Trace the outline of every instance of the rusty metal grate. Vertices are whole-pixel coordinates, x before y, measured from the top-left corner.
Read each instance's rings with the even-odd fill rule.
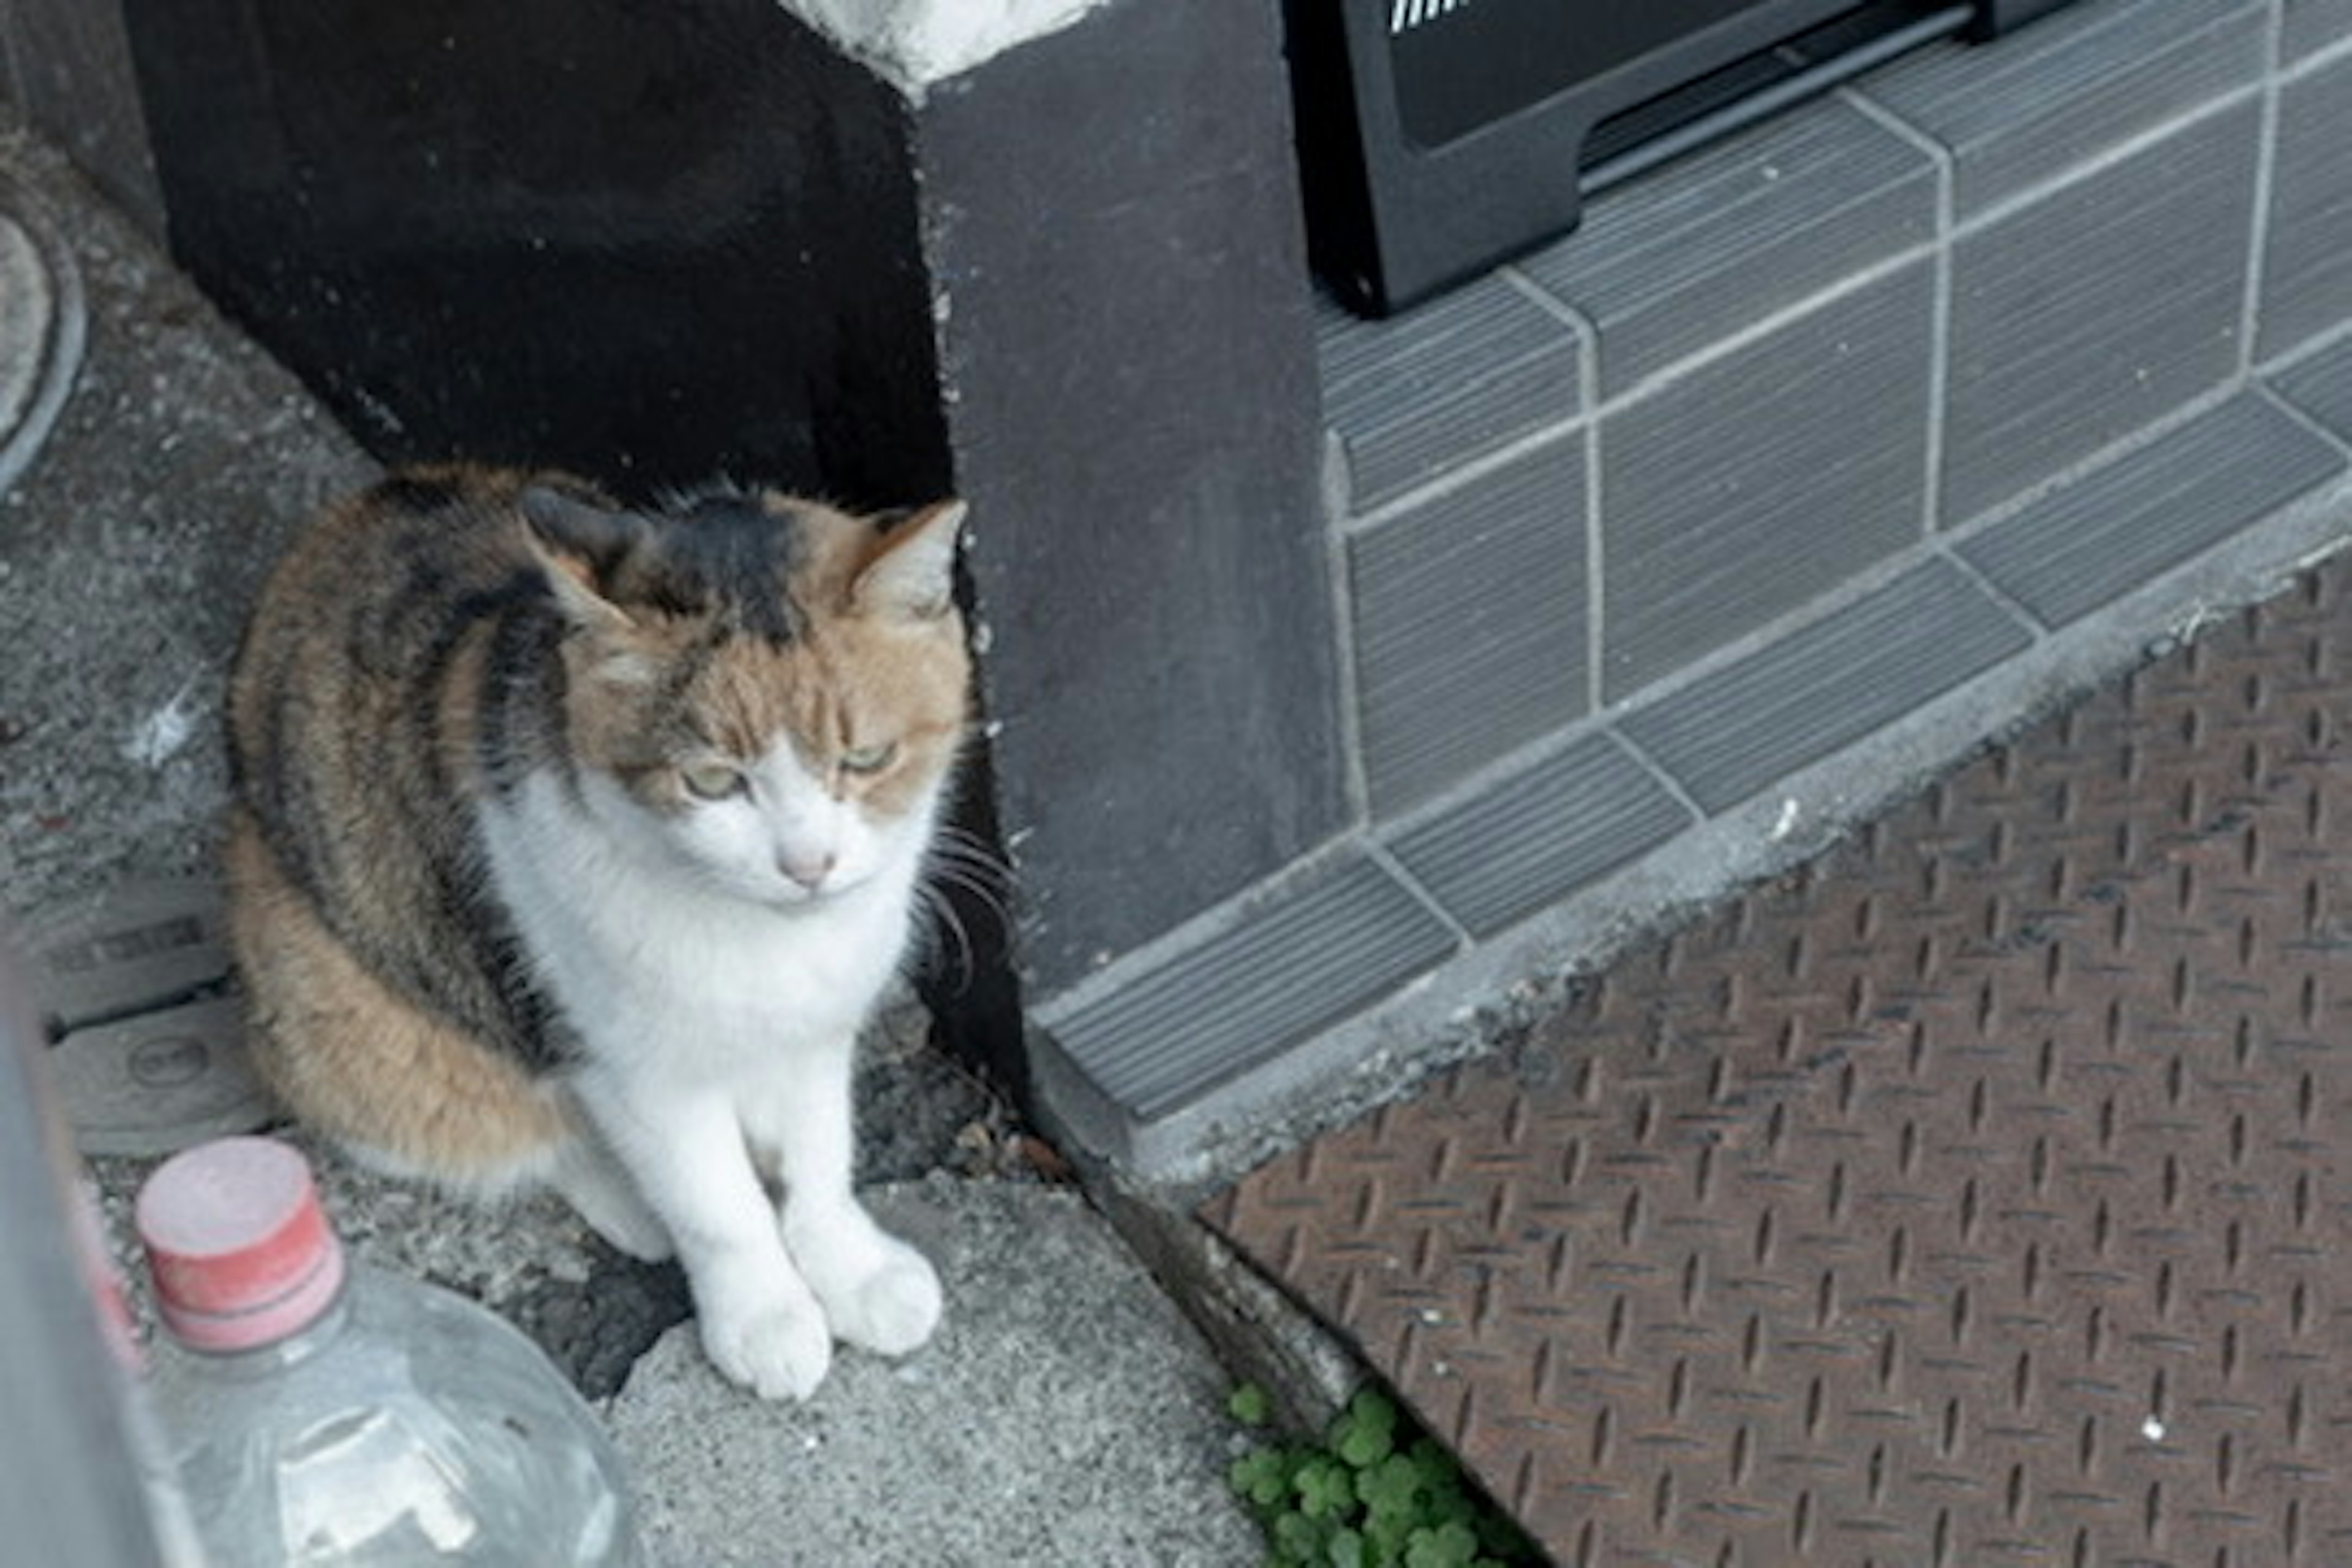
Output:
[[[2352,1555],[2352,570],[2338,564],[1962,771],[1808,868],[1615,965],[1570,1008],[1494,1057],[1260,1170],[1208,1205],[1210,1220],[1349,1336],[1560,1562],[1580,1564],[2347,1564]]]

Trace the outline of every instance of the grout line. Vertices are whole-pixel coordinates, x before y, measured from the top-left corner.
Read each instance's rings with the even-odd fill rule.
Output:
[[[1349,829],[1360,828],[1370,819],[1370,789],[1363,740],[1355,618],[1353,613],[1353,558],[1349,538],[1338,524],[1346,516],[1345,507],[1334,506],[1326,497],[1326,526],[1323,531],[1326,589],[1331,604],[1335,690],[1343,798]]]
[[[2179,135],[2183,135],[2260,99],[2268,87],[2267,80],[2256,80],[2221,93],[2179,115],[2135,132],[2050,177],[1994,200],[1967,216],[1961,231],[1970,233],[1998,225],[2026,208],[2055,196]]]
[[[1353,826],[1341,831],[1221,899],[1073,979],[1050,995],[1029,1004],[1029,1011],[1049,1030],[1127,989],[1137,976],[1157,973],[1238,931],[1263,910],[1291,896],[1300,887],[1338,872],[1369,838],[1366,829]]]
[[[1608,618],[1606,518],[1601,420],[1591,420],[1585,431],[1585,474],[1584,524],[1587,557],[1587,654],[1586,711],[1596,714],[1605,706]]]
[[[2251,376],[2255,363],[2264,289],[2274,188],[2281,109],[2280,72],[2284,26],[2282,7],[2275,3],[2266,7],[2263,41],[2265,68],[2261,97],[2261,108],[2240,327],[2239,374]]]
[[[2249,381],[2233,373],[2140,426],[2124,433],[1943,531],[1938,541],[1965,542],[1989,531],[2050,496],[2165,440],[2183,426],[2212,412],[2249,389]]]
[[[1822,310],[1834,306],[1931,257],[1938,246],[1931,238],[1896,251],[1814,293],[1748,321],[1739,328],[1572,416],[1524,434],[1340,521],[1340,528],[1349,534],[1370,531],[1421,506],[1454,492],[1519,458],[1563,438],[1695,373],[1709,367]],[[1566,305],[1553,300],[1550,309],[1565,320],[1575,319]]]
[[[1927,546],[1915,543],[1837,583],[1826,592],[1646,685],[1612,709],[1601,710],[1523,742],[1485,763],[1392,817],[1378,823],[1375,831],[1390,836],[1411,831],[1600,732],[1617,739],[1647,760],[1621,728],[1623,719],[1651,710],[1693,686],[1747,661],[1787,638],[1868,598],[1935,557]],[[1692,804],[1679,788],[1671,791],[1678,800]]]
[[[1373,830],[1386,835],[1402,831],[1439,816],[1598,731],[1619,738],[1644,761],[1648,759],[1621,728],[1623,719],[1652,710],[1694,686],[1868,598],[1907,574],[1939,560],[1957,565],[1971,582],[1985,585],[2000,606],[2040,641],[2041,625],[1957,554],[1959,547],[1998,527],[2050,496],[2152,447],[2250,389],[2234,377],[2014,495],[1948,530],[1882,558],[1780,616],[1646,684],[1615,704],[1598,705],[1592,712],[1502,752],[1404,811],[1376,822]],[[2300,423],[2313,423],[2296,411]],[[2339,448],[2347,443],[2329,437]]]
[[[1932,266],[1932,304],[1927,415],[1922,510],[1922,539],[1933,542],[1940,530],[1946,431],[1949,394],[1957,216],[1957,158],[1950,148],[1851,85],[1839,89],[1841,100],[1886,131],[1914,146],[1930,160],[1937,176],[1935,258]]]
[[[2352,344],[2352,318],[2335,324],[2253,367],[2252,378],[2261,380],[2293,374],[2307,362]]]
[[[1825,310],[1920,261],[1948,268],[1952,248],[1969,237],[2211,120],[2261,100],[2271,88],[2267,79],[2223,93],[2182,114],[2136,133],[2054,175],[1960,218],[1955,192],[1949,226],[1927,240],[1891,253],[1809,295],[1745,321],[1740,326],[1604,397],[1591,385],[1585,408],[1569,418],[1539,427],[1343,520],[1341,526],[1348,533],[1368,530],[1456,489],[1544,446],[1729,357],[1819,310]],[[1501,269],[1522,291],[1564,321],[1589,323],[1570,307],[1510,267]],[[1916,142],[1922,133],[1861,91],[1850,89],[1849,105],[1874,110],[1873,120]],[[1948,279],[1939,282],[1938,294],[1948,292]]]
[[[1609,721],[1588,714],[1526,741],[1451,782],[1435,794],[1373,825],[1370,835],[1384,842],[1410,834],[1446,816],[1492,790],[1542,767],[1597,735],[1615,734]]]
[[[2289,83],[2352,60],[2352,33],[2344,37],[2315,47],[2291,64],[2282,63],[2282,75]]]
[[[2256,381],[2249,389],[2253,395],[2267,402],[2297,426],[2347,458],[2352,458],[2352,437],[2340,434],[2307,412],[2286,393],[2263,382]]]
[[[1564,440],[1591,416],[1581,411],[1570,418],[1525,433],[1393,495],[1366,510],[1338,519],[1335,531],[1343,538],[1351,538],[1371,531],[1428,504],[1458,492],[1527,457]]]
[[[1360,846],[1368,860],[1401,885],[1412,897],[1444,927],[1455,943],[1457,953],[1475,948],[1478,940],[1394,855],[1384,841],[1369,833],[1364,836]]]
[[[1655,782],[1675,803],[1691,815],[1692,822],[1684,829],[1710,821],[1715,814],[1709,812],[1689,793],[1682,781],[1614,722],[1603,724],[1599,731],[1614,743]]]
[[[1363,855],[1434,913],[1458,944],[1466,931],[1391,854],[1385,841],[1599,734],[1630,758],[1690,816],[1682,833],[1738,814],[1750,801],[1711,813],[1692,798],[1678,779],[1621,728],[1618,715],[1593,716],[1559,728],[1490,763],[1392,821],[1342,835],[1246,889],[1079,981],[1036,1008],[1038,1018],[1049,1027],[1231,931],[1265,900],[1343,861],[1352,853]],[[1956,552],[1948,539],[1928,549],[1910,551],[1849,584],[1830,602],[1782,618],[1694,669],[1679,672],[1664,691],[1650,688],[1625,711],[1639,712],[1676,691],[1875,593],[1895,579],[1936,559],[1951,565],[2026,632],[2032,642],[1995,669],[2034,658],[2032,650],[2063,647],[2082,631],[2079,622],[2044,632],[2038,622]],[[2165,424],[2167,435],[2197,416],[2192,413]],[[2138,592],[2172,574],[2168,570],[2138,584]],[[2200,405],[2205,413],[2234,392]],[[1456,956],[1486,945],[1472,940]],[[2256,389],[2275,403],[2284,401],[2267,389]],[[2302,423],[2311,423],[2290,405],[2287,410]],[[1937,696],[1939,702],[1964,687]]]
[[[2059,631],[2057,626],[2045,625],[2023,605],[1948,542],[1937,541],[1933,557],[1942,560],[1987,597],[1997,608],[2015,621],[2037,647]]]
[[[1748,320],[1736,329],[1678,360],[1650,373],[1612,395],[1592,410],[1595,419],[1616,411],[1737,354],[1780,331],[1859,294],[1932,256],[1939,246],[1932,237],[1892,252],[1811,295]]]
[[[1582,530],[1585,546],[1586,605],[1586,712],[1599,712],[1605,700],[1606,567],[1607,562],[1601,419],[1596,413],[1588,416],[1582,434],[1584,445]],[[1580,400],[1589,411],[1600,406],[1600,335],[1598,325],[1580,310],[1539,287],[1515,265],[1501,269],[1511,284],[1575,331],[1579,341]]]

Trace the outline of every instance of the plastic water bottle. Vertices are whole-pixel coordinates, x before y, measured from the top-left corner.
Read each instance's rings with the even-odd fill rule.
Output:
[[[584,1402],[527,1337],[487,1310],[449,1291],[346,1262],[302,1154],[280,1142],[243,1136],[200,1145],[165,1162],[142,1187],[134,1211],[166,1334],[152,1361],[156,1400],[207,1554],[223,1568],[451,1563],[519,1568],[641,1564],[633,1509],[617,1456]]]

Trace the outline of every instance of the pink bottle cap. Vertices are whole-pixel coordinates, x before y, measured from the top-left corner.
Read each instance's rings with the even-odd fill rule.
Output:
[[[308,1162],[290,1145],[262,1137],[231,1137],[198,1145],[169,1159],[148,1178],[135,1203],[136,1227],[149,1261],[163,1323],[179,1342],[203,1351],[237,1351],[270,1343],[310,1325],[332,1302],[346,1276],[342,1249],[324,1215]]]

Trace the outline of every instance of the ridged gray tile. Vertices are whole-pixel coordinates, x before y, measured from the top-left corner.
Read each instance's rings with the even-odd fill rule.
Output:
[[[1226,931],[1049,1026],[1056,1040],[1103,1091],[1140,1121],[1161,1118],[1393,991],[1455,951],[1454,936],[1412,893],[1370,859],[1356,858],[1259,904]]]
[[[1554,903],[1667,840],[1696,819],[1614,739],[1596,732],[1396,836],[1388,845],[1399,861],[1459,922],[1482,938]]]
[[[2275,387],[2297,405],[2331,429],[2340,438],[2352,442],[2352,336],[2348,336],[2329,348],[2296,363],[2294,368],[2274,377]]]
[[[2075,5],[1989,44],[1937,46],[1874,73],[1859,84],[1864,94],[1944,144],[1953,153],[1955,212],[1962,221],[1989,205],[2057,177],[2093,156],[2258,81],[2266,65],[2263,0],[2103,0]]]
[[[2147,447],[2042,498],[1959,548],[1964,558],[2048,626],[2070,622],[2198,554],[2343,469],[2343,458],[2336,449],[2257,395],[2232,399]]]
[[[1501,278],[1489,277],[1388,321],[1360,321],[1327,300],[1318,300],[1318,337],[1326,424],[1342,444],[1349,470],[1349,510],[1359,514],[1456,465],[1581,413],[1580,345],[1576,330]]]
[[[1942,520],[1953,526],[2050,477],[2227,379],[2238,367],[2260,113],[2251,101],[2215,115],[1957,239],[1954,250]]]
[[[1845,296],[1605,416],[1601,428],[1605,697],[1613,701],[1799,606],[1876,561],[1918,540],[1923,526],[1933,303],[1932,273],[1923,262]]]
[[[1588,707],[1585,476],[1580,436],[1524,454],[1488,474],[1362,532],[1349,542],[1360,734],[1366,772],[1375,812],[1386,816],[1417,803],[1503,753],[1581,715]]]
[[[2284,0],[2282,49],[2284,58],[2291,63],[2352,37],[2352,0]]]
[[[1702,348],[1934,237],[1936,180],[1930,157],[1847,104],[1824,100],[1772,118],[1758,127],[1666,165],[1590,202],[1576,233],[1521,264],[1530,280],[1584,313],[1598,331],[1601,393],[1612,396]]]
[[[2273,357],[2352,318],[2352,58],[2288,83],[2281,91],[2271,215],[2261,305],[2259,347],[2263,357]]]
[[[1628,717],[1620,727],[1709,812],[1720,811],[1897,719],[2029,645],[2030,635],[1948,563],[1932,560],[1864,598]]]

